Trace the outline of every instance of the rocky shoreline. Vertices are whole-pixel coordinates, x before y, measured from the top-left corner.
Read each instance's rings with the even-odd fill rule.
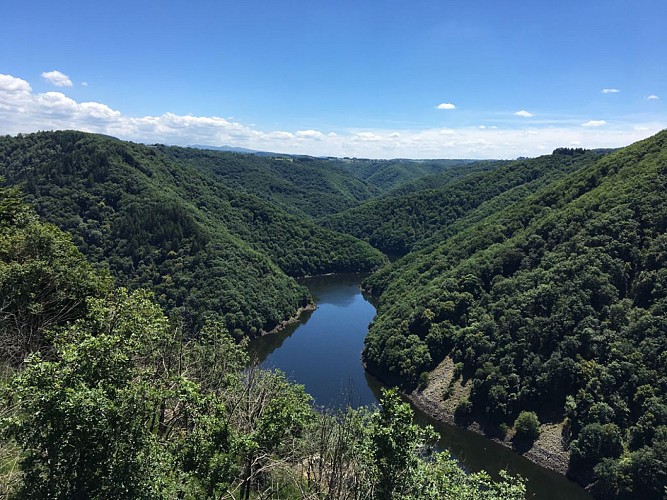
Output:
[[[508,432],[504,439],[489,435],[478,423],[474,422],[467,426],[462,426],[455,421],[454,414],[456,406],[460,400],[465,398],[469,395],[470,387],[457,380],[453,381],[454,375],[454,364],[450,359],[446,359],[430,373],[428,385],[422,389],[416,389],[411,392],[403,392],[404,396],[417,408],[435,420],[453,426],[474,432],[509,449],[541,467],[566,476],[568,469],[569,455],[562,445],[562,424],[542,424],[539,438],[530,449],[524,451],[515,449],[512,442],[513,432]],[[383,383],[388,382],[384,378],[373,373]],[[450,396],[445,401],[443,397],[444,392],[449,392]]]
[[[538,443],[525,452],[521,453],[514,448],[509,435],[503,440],[487,435],[476,422],[466,427],[459,426],[455,421],[453,413],[446,411],[442,406],[431,400],[422,393],[415,391],[411,393],[404,393],[405,397],[409,399],[415,406],[435,420],[471,431],[481,435],[521,455],[532,462],[542,467],[563,475],[566,475],[568,468],[568,454],[563,451],[559,451],[555,452],[542,446]]]
[[[287,319],[282,321],[275,327],[269,331],[262,330],[260,333],[260,336],[271,335],[279,332],[290,326],[295,324],[299,322],[303,313],[315,311],[318,307],[316,303],[312,303],[305,306],[298,308],[294,315]]]

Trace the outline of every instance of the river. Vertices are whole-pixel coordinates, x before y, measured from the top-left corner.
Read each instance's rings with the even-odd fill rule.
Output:
[[[316,405],[329,407],[344,405],[349,402],[354,406],[377,404],[382,384],[364,371],[360,357],[367,329],[375,314],[375,308],[362,294],[359,288],[361,275],[345,274],[313,278],[303,280],[318,304],[317,310],[305,313],[300,322],[276,334],[268,335],[255,340],[250,345],[250,353],[264,368],[277,368],[285,372],[291,380],[304,385],[307,392],[313,396]],[[440,433],[439,449],[449,449],[465,468],[473,471],[486,470],[495,478],[499,478],[498,472],[504,469],[527,479],[528,497],[543,500],[588,500],[592,498],[584,489],[560,475],[536,465],[514,452],[475,433],[436,421],[415,408],[416,419],[421,423],[432,425]]]

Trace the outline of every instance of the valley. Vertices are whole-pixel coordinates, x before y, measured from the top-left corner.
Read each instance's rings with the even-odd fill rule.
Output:
[[[176,455],[163,459],[180,467],[171,477],[190,473],[195,490],[219,491],[232,486],[245,495],[269,477],[294,487],[288,467],[270,477],[254,467],[254,450],[266,446],[264,458],[297,457],[317,418],[305,392],[278,376],[273,382],[245,370],[245,346],[260,361],[289,356],[275,364],[314,395],[314,403],[346,414],[326,423],[345,433],[357,418],[375,432],[354,437],[377,446],[386,412],[408,412],[392,394],[380,395],[373,377],[401,390],[434,416],[501,441],[530,459],[549,440],[563,464],[555,468],[599,498],[662,498],[667,480],[667,294],[667,203],[667,132],[614,151],[560,148],[544,156],[514,160],[370,160],[242,153],[133,143],[75,130],[0,137],[0,176],[3,180],[0,287],[4,292],[0,320],[6,370],[17,373],[11,395],[45,389],[40,370],[54,370],[54,380],[87,365],[84,346],[111,362],[116,357],[104,348],[107,324],[123,326],[108,342],[145,332],[128,344],[124,362],[97,368],[136,393],[148,379],[165,382],[155,416],[184,410],[203,419],[173,421],[174,428],[146,426],[146,419],[132,424],[159,453],[185,452],[184,444],[162,445],[175,436],[217,439],[206,420],[215,413],[204,401],[220,401],[219,424],[232,425],[234,437],[223,446],[227,458],[211,455],[208,466]],[[254,423],[226,410],[250,403],[242,398],[265,383],[284,397],[290,412],[281,422],[300,421],[300,428],[280,427],[282,433],[243,449],[244,436],[259,436]],[[405,422],[412,440],[401,452],[415,485],[434,470],[416,452],[427,432]],[[389,487],[375,476],[383,466],[349,456],[369,489]],[[25,446],[37,446],[36,424],[28,419],[32,399],[25,397],[23,422],[13,439],[32,436]],[[178,375],[154,356],[176,360],[180,348],[192,366]],[[438,462],[461,487],[480,488],[475,473],[462,480],[447,462]],[[372,305],[365,301],[345,273],[364,273],[362,288],[372,296]],[[339,406],[346,383],[363,390],[352,395],[350,411]],[[529,494],[553,489],[552,479],[528,483]],[[127,304],[129,318],[113,322],[114,301]],[[379,414],[355,414],[355,408],[381,400]],[[501,464],[482,462],[478,469],[490,469],[502,490]],[[224,481],[213,482],[210,466],[225,462]],[[360,316],[347,321],[340,309],[357,302]],[[535,422],[532,437],[521,436],[521,417]],[[189,377],[200,395],[182,399]],[[206,356],[220,359],[225,373],[217,373]],[[288,323],[300,313],[298,335]],[[509,479],[508,489],[521,497],[520,488]],[[521,466],[511,474],[536,474]],[[317,333],[332,345],[317,345]],[[24,365],[24,356],[40,354]],[[89,381],[92,372],[75,375]],[[231,353],[228,360],[216,345]]]

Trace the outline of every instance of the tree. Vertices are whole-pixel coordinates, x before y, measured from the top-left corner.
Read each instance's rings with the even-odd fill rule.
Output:
[[[20,365],[28,354],[50,348],[50,342],[45,337],[45,331],[83,316],[86,309],[86,297],[100,295],[109,288],[109,279],[95,271],[73,244],[69,236],[52,225],[40,222],[32,211],[24,204],[19,191],[0,187],[0,360],[14,366]]]
[[[570,460],[570,470],[576,473],[585,473],[590,470],[599,462],[604,458],[616,458],[620,456],[623,448],[620,430],[616,424],[605,424],[593,423],[583,427],[576,440],[572,442]]]
[[[522,411],[514,422],[515,435],[515,439],[525,442],[533,442],[539,437],[540,431],[540,423],[536,413],[527,411]]]
[[[10,433],[26,451],[22,464],[24,479],[21,496],[34,498],[60,497],[65,498],[158,498],[164,493],[168,460],[147,423],[155,418],[161,395],[160,390],[151,384],[137,360],[147,358],[155,339],[164,333],[167,323],[159,308],[150,303],[144,293],[128,294],[123,290],[106,300],[92,300],[90,315],[64,330],[57,340],[55,360],[49,362],[36,353],[27,360],[25,369],[16,376],[11,385],[18,411],[9,428]]]
[[[431,453],[431,443],[434,439],[435,433],[431,427],[424,428],[413,422],[413,412],[407,403],[402,402],[396,389],[384,390],[380,402],[380,411],[373,416],[370,427],[370,436],[372,447],[372,454],[377,473],[375,493],[375,498],[381,499],[396,498],[405,498],[415,488],[416,472],[419,465],[419,455]]]

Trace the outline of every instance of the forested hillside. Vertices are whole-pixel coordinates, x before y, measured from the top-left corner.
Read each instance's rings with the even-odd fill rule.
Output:
[[[351,175],[339,165],[339,161],[300,156],[280,156],[272,157],[188,148],[170,147],[157,145],[156,149],[179,164],[197,168],[220,179],[227,186],[272,202],[288,212],[302,216],[319,217],[335,213],[354,206],[381,193],[380,189]]]
[[[462,421],[472,419],[502,429],[512,425],[522,410],[535,411],[542,422],[565,420],[564,439],[570,450],[570,473],[584,482],[593,482],[593,491],[601,498],[662,498],[667,480],[667,176],[667,131],[606,156],[559,154],[536,160],[577,170],[529,196],[466,226],[462,224],[451,237],[411,254],[367,280],[366,286],[381,295],[377,316],[367,338],[364,356],[371,371],[402,380],[405,384],[428,383],[428,372],[448,356],[456,364],[455,376],[471,385],[469,397],[458,402],[457,415]]]
[[[394,255],[405,255],[427,239],[439,241],[450,235],[449,229],[453,223],[484,203],[504,194],[504,204],[517,200],[565,174],[573,171],[596,160],[602,153],[579,150],[562,149],[548,155],[533,159],[518,160],[504,164],[490,170],[466,176],[457,182],[449,182],[437,189],[421,190],[398,197],[391,196],[369,201],[361,205],[322,220],[326,226],[365,240],[386,253]],[[429,185],[430,180],[428,176],[419,182]],[[470,165],[461,169],[466,173]],[[494,164],[482,163],[490,168]],[[492,210],[497,210],[498,206],[494,205]]]
[[[107,275],[97,273],[62,230],[41,221],[22,200],[19,190],[0,187],[0,494],[4,498],[113,498],[144,499],[217,498],[364,498],[380,500],[410,496],[434,500],[448,497],[493,500],[518,500],[526,496],[522,481],[505,477],[505,482],[492,482],[486,473],[467,474],[445,453],[433,453],[433,430],[415,425],[411,411],[394,390],[385,392],[379,409],[351,409],[339,414],[314,411],[302,387],[288,382],[283,374],[247,367],[248,356],[218,321],[210,319],[193,335],[185,332],[179,322],[169,320],[144,289],[133,293],[112,287]]]
[[[384,257],[365,243],[317,226],[307,218],[293,216],[253,196],[229,188],[219,180],[193,167],[176,162],[156,148],[78,132],[55,132],[0,138],[0,173],[10,185],[22,185],[40,215],[72,234],[77,245],[93,262],[109,268],[118,283],[134,288],[147,287],[155,291],[158,300],[169,312],[181,314],[188,325],[198,325],[208,313],[221,316],[227,328],[240,336],[270,329],[291,316],[309,300],[307,291],[289,277],[332,272],[370,270],[384,262]]]
[[[474,161],[472,160],[445,159],[431,160],[417,160],[403,159],[381,160],[350,158],[332,159],[331,161],[337,163],[351,175],[385,192],[398,188],[415,180],[441,173],[451,173],[455,176],[463,168]]]
[[[416,191],[440,188],[447,185],[453,184],[467,177],[472,175],[490,171],[507,164],[508,160],[482,160],[471,162],[467,161],[463,163],[454,165],[444,171],[421,176],[402,183],[383,194],[387,197],[396,197],[412,193]]]

